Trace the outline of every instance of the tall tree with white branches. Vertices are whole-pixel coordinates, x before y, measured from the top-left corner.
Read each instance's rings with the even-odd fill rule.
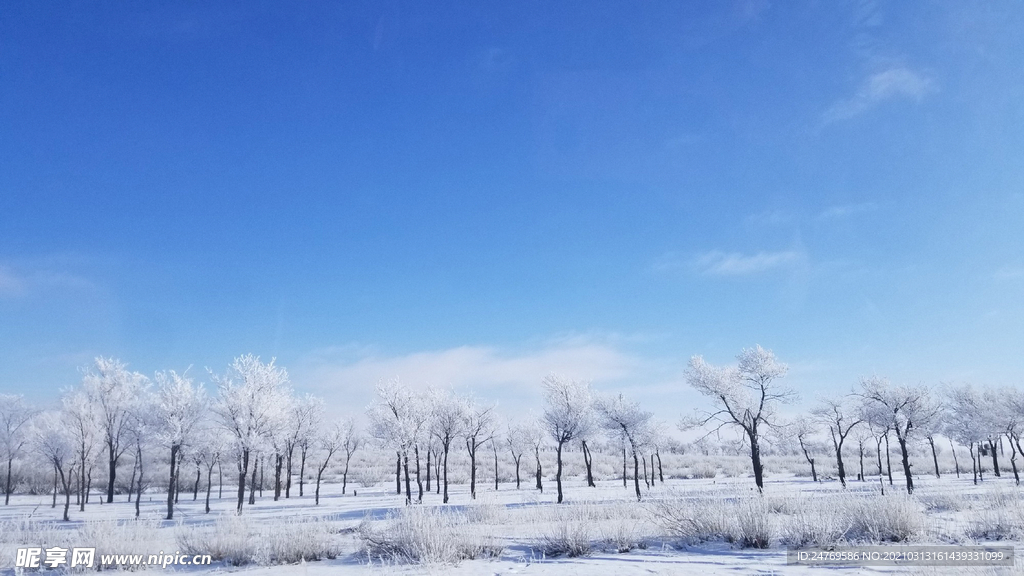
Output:
[[[214,405],[214,411],[219,418],[221,425],[232,435],[239,471],[237,513],[242,513],[245,496],[245,486],[251,458],[267,440],[273,432],[282,426],[286,415],[281,407],[286,405],[291,395],[287,371],[275,365],[275,359],[266,364],[252,354],[236,357],[224,375],[211,374],[213,381],[217,384],[219,396]]]
[[[464,415],[468,408],[466,400],[451,391],[434,390],[429,392],[429,408],[430,412],[429,429],[431,433],[437,441],[441,452],[440,457],[442,469],[442,477],[437,480],[443,485],[443,503],[449,503],[448,459],[452,442],[463,434]]]
[[[180,472],[179,465],[182,450],[195,442],[201,433],[200,425],[206,414],[208,402],[205,389],[185,373],[180,374],[172,370],[155,373],[156,390],[155,409],[157,433],[161,446],[169,451],[170,462],[166,519],[171,520],[174,516],[175,490],[179,483]]]
[[[921,386],[893,385],[887,379],[873,376],[862,380],[859,395],[868,403],[877,408],[879,413],[885,415],[889,426],[895,433],[899,444],[908,493],[913,493],[914,488],[908,447],[908,443],[914,434],[939,413],[939,407],[930,397],[927,389]]]
[[[65,497],[63,513],[63,521],[70,521],[69,515],[71,492],[71,485],[75,472],[75,468],[79,465],[77,461],[78,439],[70,432],[63,414],[47,412],[40,415],[34,422],[32,443],[38,454],[48,462],[59,476],[63,493]]]
[[[143,374],[128,371],[126,364],[116,359],[98,357],[83,378],[82,387],[94,407],[102,438],[106,448],[108,469],[106,496],[108,504],[113,501],[118,462],[129,445],[122,441],[134,401],[148,384],[148,380]]]
[[[704,426],[710,423],[716,423],[715,432],[726,426],[739,428],[745,436],[749,446],[755,482],[759,492],[763,491],[763,472],[760,442],[764,428],[775,426],[776,411],[779,404],[790,402],[795,396],[793,392],[779,384],[779,379],[785,376],[788,370],[787,365],[779,361],[773,352],[758,345],[751,349],[745,349],[737,356],[738,364],[734,367],[717,367],[709,364],[700,356],[692,356],[686,375],[688,383],[700,393],[711,398],[715,405],[715,409],[683,422],[683,427]]]
[[[600,415],[602,427],[616,440],[623,440],[630,449],[634,466],[634,484],[636,496],[639,502],[642,498],[639,482],[639,456],[641,449],[651,438],[653,431],[652,422],[653,414],[641,409],[638,403],[626,400],[620,393],[617,397],[599,399],[595,404]]]
[[[844,444],[854,427],[862,423],[856,407],[852,402],[852,397],[841,397],[837,398],[824,398],[819,401],[817,406],[812,409],[812,414],[817,421],[828,427],[836,457],[838,475],[842,486],[846,489],[846,470],[842,455]]]
[[[36,411],[25,402],[23,396],[6,394],[0,394],[0,450],[6,461],[6,477],[4,487],[5,505],[9,504],[12,487],[12,468],[14,460],[22,454],[28,441],[29,423]]]
[[[470,491],[472,500],[476,498],[476,465],[478,448],[492,439],[494,433],[493,426],[494,415],[492,406],[483,406],[470,402],[463,414],[463,422],[462,427],[463,435],[470,460]]]
[[[554,374],[546,376],[542,383],[544,393],[545,405],[542,421],[545,430],[556,446],[556,472],[557,502],[562,503],[564,499],[563,495],[562,480],[563,464],[562,455],[565,445],[586,435],[591,431],[594,423],[591,392],[589,382],[568,378]]]

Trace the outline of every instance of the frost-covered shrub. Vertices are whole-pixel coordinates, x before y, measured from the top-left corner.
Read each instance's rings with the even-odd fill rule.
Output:
[[[647,508],[655,522],[669,534],[688,543],[693,543],[717,540],[734,541],[734,524],[731,517],[732,505],[721,498],[704,497],[695,499],[675,498],[661,500],[649,503]]]
[[[541,549],[547,556],[557,556],[562,555],[573,557],[589,555],[593,547],[593,541],[592,530],[594,526],[593,513],[584,505],[576,505],[560,506],[554,510],[554,519],[545,530],[541,540]]]
[[[303,518],[273,522],[259,521],[233,515],[219,517],[212,527],[180,526],[176,534],[177,542],[184,553],[191,554],[209,554],[214,561],[221,561],[237,566],[249,564],[270,565],[334,558],[340,553],[340,546],[330,524],[322,518]]]
[[[997,490],[988,497],[989,508],[973,510],[967,515],[965,533],[967,537],[977,540],[993,540],[1016,539],[1024,538],[1024,505],[1018,492],[1006,493],[1001,490]]]
[[[949,490],[935,493],[921,498],[928,511],[934,511],[938,512],[951,511],[956,512],[966,510],[972,508],[972,503],[969,497],[960,492]]]
[[[850,527],[848,516],[836,507],[832,499],[814,498],[795,502],[789,513],[781,518],[780,533],[781,542],[785,545],[799,547],[809,546],[829,548],[841,543]]]
[[[686,472],[686,476],[691,479],[711,479],[716,477],[718,473],[717,469],[711,462],[700,462],[689,468],[690,469]]]
[[[78,531],[76,538],[81,542],[88,542],[90,546],[95,546],[97,550],[96,563],[100,562],[100,555],[114,553],[120,555],[125,554],[145,556],[160,548],[159,522],[154,520],[133,520],[124,521],[109,520],[84,523]],[[105,568],[98,565],[99,569]]]
[[[841,515],[845,509],[850,526],[845,539],[852,541],[887,542],[900,542],[913,540],[924,534],[927,528],[927,523],[925,515],[912,498],[901,494],[894,494],[885,496],[853,497],[836,497],[836,513]]]
[[[436,564],[456,564],[463,560],[500,555],[502,548],[494,539],[483,535],[463,513],[454,510],[436,507],[417,507],[406,508],[377,523],[365,522],[359,527],[359,535],[364,544],[364,553],[369,559],[405,563]]]
[[[734,538],[742,547],[768,548],[776,537],[776,523],[769,506],[765,499],[760,497],[742,499],[735,507],[736,531]]]

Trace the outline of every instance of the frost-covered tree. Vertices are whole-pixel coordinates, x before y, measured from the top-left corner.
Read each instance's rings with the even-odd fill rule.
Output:
[[[0,394],[0,451],[6,462],[6,476],[4,487],[5,505],[9,504],[12,487],[12,471],[13,463],[23,452],[28,441],[29,423],[36,411],[25,402],[23,397],[19,395]]]
[[[793,422],[791,433],[796,439],[800,449],[806,460],[810,466],[812,477],[812,481],[818,482],[814,455],[818,450],[817,443],[812,438],[817,431],[812,420],[805,418],[798,418]]]
[[[52,466],[59,476],[63,493],[65,497],[63,516],[63,521],[70,521],[69,515],[71,492],[71,485],[77,464],[78,439],[69,432],[68,423],[65,419],[65,414],[47,412],[39,415],[34,422],[32,443],[37,453]]]
[[[946,435],[969,448],[972,461],[973,481],[976,485],[981,477],[980,457],[980,447],[991,434],[991,429],[989,408],[982,393],[971,385],[966,384],[958,386],[950,386],[946,392],[948,410],[946,414],[947,421],[944,431]],[[979,448],[976,453],[975,447]]]
[[[218,388],[219,396],[213,407],[222,425],[232,436],[239,472],[237,512],[241,514],[245,497],[245,486],[251,458],[267,440],[273,431],[280,428],[286,416],[283,409],[292,393],[289,388],[287,370],[275,365],[275,359],[266,364],[256,356],[250,354],[236,357],[224,375],[210,374]],[[254,462],[252,469],[255,475],[256,467]]]
[[[317,451],[318,462],[316,469],[315,505],[319,505],[321,483],[323,475],[334,455],[340,452],[345,452],[345,465],[343,475],[343,494],[345,493],[349,464],[353,454],[361,444],[361,439],[355,427],[354,421],[350,419],[342,419],[324,428],[319,428],[315,434],[315,447]]]
[[[585,436],[592,430],[594,423],[592,405],[592,397],[589,382],[582,381],[553,374],[546,376],[542,383],[545,401],[545,408],[542,418],[544,429],[556,445],[556,471],[557,503],[563,503],[562,474],[562,453],[566,444]]]
[[[493,406],[483,406],[470,402],[463,414],[463,421],[462,428],[463,436],[470,460],[470,491],[472,500],[476,498],[476,461],[478,448],[493,438]]]
[[[463,434],[464,415],[468,409],[466,400],[451,391],[432,390],[429,394],[429,405],[430,413],[429,428],[430,432],[438,442],[441,453],[442,477],[437,480],[443,484],[443,503],[448,503],[449,499],[448,490],[448,458],[452,442]]]
[[[763,490],[763,474],[760,441],[764,428],[775,426],[776,411],[779,404],[791,401],[795,393],[779,384],[779,380],[789,371],[787,365],[779,361],[773,352],[758,345],[751,349],[745,349],[737,356],[738,364],[734,367],[717,367],[707,363],[701,356],[692,356],[686,375],[688,383],[700,393],[711,398],[715,405],[715,409],[683,422],[683,427],[704,426],[710,423],[716,423],[715,432],[726,426],[739,427],[748,442],[755,482],[759,492]]]
[[[530,436],[524,425],[520,423],[516,423],[508,422],[506,426],[505,440],[505,444],[511,455],[514,463],[516,483],[516,490],[520,489],[521,482],[520,471],[521,460],[523,455],[532,448]]]
[[[181,451],[194,443],[198,444],[197,437],[208,432],[202,431],[200,425],[206,414],[208,401],[205,389],[185,373],[179,374],[172,370],[155,373],[156,390],[155,407],[157,437],[161,446],[169,452],[169,473],[166,520],[173,519],[176,490],[179,483],[180,471]],[[202,455],[201,451],[196,449],[196,453]]]
[[[901,457],[908,493],[912,493],[914,488],[908,446],[909,441],[919,428],[924,428],[929,421],[938,415],[939,409],[929,396],[927,389],[921,386],[893,385],[887,379],[873,376],[862,380],[859,395],[869,404],[873,405],[888,421],[888,426],[895,434],[901,450]]]
[[[93,405],[103,442],[107,451],[107,483],[106,496],[108,504],[113,502],[115,483],[118,464],[121,457],[128,448],[128,444],[122,441],[125,433],[127,422],[133,409],[134,402],[148,384],[148,380],[143,374],[128,371],[126,364],[116,359],[98,357],[91,368],[86,371],[82,383],[82,389]]]
[[[72,469],[77,469],[78,476],[76,482],[78,490],[76,495],[79,505],[79,511],[84,511],[90,491],[92,463],[95,457],[101,433],[94,405],[84,391],[80,389],[68,389],[62,397],[62,420],[73,441],[78,461],[76,466],[68,466]]]
[[[637,501],[643,499],[639,484],[639,454],[643,445],[649,441],[653,433],[652,424],[652,413],[642,410],[637,402],[628,401],[620,394],[616,397],[599,399],[596,403],[597,410],[600,416],[602,427],[615,439],[623,441],[628,446],[632,456],[634,467],[634,484]]]
[[[316,397],[308,394],[299,401],[295,413],[292,417],[293,431],[294,436],[292,450],[297,448],[299,452],[299,497],[304,496],[304,473],[309,449],[316,442],[316,433],[323,424],[325,409],[325,404],[322,398]],[[289,489],[291,484],[291,467],[290,463],[291,457],[289,457]]]
[[[857,409],[853,402],[851,397],[841,397],[837,398],[826,398],[819,400],[818,404],[812,411],[814,418],[822,424],[828,427],[836,457],[838,475],[842,486],[846,488],[846,471],[842,455],[844,444],[853,429],[862,422]]]
[[[416,454],[418,463],[418,444],[427,420],[427,412],[425,403],[407,387],[396,378],[391,380],[379,382],[375,389],[376,397],[368,412],[373,437],[379,440],[382,444],[395,450],[398,456],[399,473],[404,466],[404,476],[407,505],[412,503],[411,477],[409,466],[410,450]],[[420,487],[420,501],[422,501],[422,487]]]

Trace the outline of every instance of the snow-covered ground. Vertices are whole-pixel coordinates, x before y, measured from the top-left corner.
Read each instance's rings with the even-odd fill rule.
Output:
[[[202,493],[194,503],[191,493],[181,495],[174,522],[163,520],[166,508],[163,494],[144,495],[140,525],[130,521],[135,509],[122,494],[114,504],[101,504],[97,494],[82,513],[72,503],[71,522],[61,522],[61,503],[52,509],[50,496],[15,496],[10,506],[0,507],[4,531],[0,538],[0,570],[12,572],[15,549],[21,546],[97,546],[97,553],[175,553],[189,537],[199,547],[224,547],[224,532],[230,532],[258,548],[260,538],[306,538],[302,528],[283,534],[277,529],[295,524],[296,519],[316,519],[317,538],[327,538],[337,555],[332,559],[272,566],[233,566],[221,561],[210,567],[186,569],[191,572],[242,572],[253,575],[357,574],[556,575],[889,573],[895,569],[882,567],[828,568],[786,565],[785,538],[797,521],[827,524],[828,508],[814,508],[814,502],[844,502],[838,481],[816,482],[783,474],[768,479],[764,499],[755,498],[752,479],[743,477],[694,480],[673,479],[644,490],[645,502],[639,505],[620,481],[602,481],[593,489],[574,479],[565,484],[567,504],[555,505],[554,483],[548,482],[542,495],[525,482],[520,490],[509,484],[478,486],[478,499],[471,500],[467,485],[452,486],[449,510],[459,513],[459,533],[433,535],[442,539],[468,538],[499,555],[436,565],[405,564],[390,556],[368,552],[361,533],[393,533],[406,506],[391,484],[371,488],[357,487],[358,494],[341,495],[338,483],[323,486],[320,506],[314,506],[311,492],[274,502],[269,490],[238,520],[228,486],[219,500],[214,487],[213,512],[204,514]],[[1019,538],[1024,509],[1021,494],[1010,477],[988,478],[977,487],[967,478],[921,476],[913,499],[905,500],[899,477],[894,486],[885,486],[891,500],[880,499],[878,482],[850,482],[849,498],[910,504],[909,529],[918,531],[911,541],[916,544],[966,544]],[[764,503],[774,536],[769,549],[744,548],[732,538],[684,539],[657,520],[660,510],[691,511],[722,505],[722,516],[712,522],[734,522],[730,515],[750,513],[742,502]],[[553,542],[568,540],[589,544],[590,555],[572,557],[548,555]],[[909,570],[923,574],[987,574],[1020,573],[1020,569],[922,568]],[[423,508],[440,507],[441,497],[433,492],[425,495]]]

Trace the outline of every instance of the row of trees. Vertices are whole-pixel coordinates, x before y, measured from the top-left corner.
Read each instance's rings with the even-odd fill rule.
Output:
[[[209,374],[218,392],[213,397],[186,372],[165,371],[156,373],[152,379],[128,369],[123,362],[99,357],[85,373],[81,385],[63,391],[60,409],[36,411],[18,396],[0,395],[0,447],[6,460],[5,503],[10,503],[12,464],[17,457],[35,458],[53,469],[55,505],[58,488],[65,495],[64,519],[68,520],[72,492],[83,512],[91,494],[94,468],[101,458],[105,470],[105,502],[113,502],[119,475],[124,473],[126,457],[131,463],[131,480],[127,483],[129,502],[134,491],[137,516],[140,496],[150,485],[146,462],[162,461],[167,468],[167,518],[172,520],[185,465],[195,469],[194,495],[196,499],[204,470],[206,474],[206,512],[210,510],[213,468],[223,477],[222,464],[236,464],[238,475],[237,512],[242,513],[247,483],[250,489],[249,502],[253,503],[258,462],[270,459],[274,475],[274,499],[291,497],[293,477],[299,478],[299,496],[303,496],[306,464],[315,464],[317,504],[322,475],[336,454],[344,454],[346,480],[349,462],[361,441],[351,420],[326,421],[323,402],[314,396],[297,397],[290,388],[286,370],[251,355],[237,357],[223,374]]]
[[[60,409],[36,412],[17,396],[0,396],[0,448],[6,464],[5,502],[9,502],[13,461],[31,455],[53,469],[54,494],[64,493],[66,519],[73,492],[82,511],[90,496],[94,467],[102,460],[106,502],[113,502],[116,482],[131,466],[128,497],[136,493],[136,514],[150,474],[147,462],[167,468],[167,519],[173,517],[185,467],[195,471],[194,499],[205,471],[208,512],[214,466],[223,478],[223,463],[237,467],[237,513],[254,502],[258,470],[271,469],[275,499],[291,497],[295,477],[302,497],[307,476],[315,476],[317,504],[324,473],[334,457],[343,454],[342,493],[347,487],[349,463],[362,441],[350,419],[327,422],[323,400],[293,393],[285,369],[248,354],[235,359],[224,372],[208,374],[216,393],[211,395],[186,372],[164,371],[149,378],[112,359],[100,358],[85,372],[80,386],[63,391]],[[741,351],[734,366],[714,366],[699,356],[692,357],[685,377],[691,386],[712,400],[712,409],[682,420],[679,427],[712,435],[727,427],[739,431],[749,452],[756,487],[763,490],[762,444],[782,438],[794,439],[816,479],[815,456],[827,450],[835,457],[840,483],[848,483],[843,449],[852,438],[860,457],[859,479],[864,480],[864,449],[874,446],[880,478],[884,451],[890,484],[889,440],[897,443],[909,492],[913,491],[909,443],[927,439],[939,475],[935,437],[945,435],[956,455],[954,442],[969,448],[977,482],[982,453],[992,453],[994,473],[1000,474],[994,445],[1004,438],[1011,448],[1011,465],[1016,479],[1024,395],[1014,390],[979,390],[968,386],[948,387],[940,394],[921,386],[894,385],[881,377],[866,378],[848,395],[820,400],[806,417],[785,421],[779,414],[780,405],[793,401],[795,394],[780,383],[789,369],[771,351],[758,347]],[[499,451],[512,455],[517,489],[524,455],[533,455],[535,488],[544,491],[541,450],[554,450],[557,502],[563,502],[563,454],[570,445],[583,455],[587,485],[594,486],[592,445],[602,440],[621,449],[623,482],[626,487],[630,461],[636,499],[641,499],[640,466],[656,468],[662,481],[660,447],[669,439],[651,413],[623,396],[598,396],[587,382],[552,374],[543,380],[544,412],[519,423],[500,422],[493,407],[444,389],[413,390],[396,379],[377,384],[376,398],[368,410],[369,432],[377,446],[394,454],[396,491],[412,504],[415,478],[417,503],[433,488],[449,502],[449,457],[452,450],[467,450],[471,498],[477,497],[477,465],[489,451],[497,471]]]
[[[936,437],[944,436],[949,440],[958,475],[960,466],[956,458],[956,443],[967,447],[971,457],[975,483],[980,479],[982,453],[991,455],[994,473],[1000,475],[997,446],[1005,438],[1011,450],[1011,464],[1015,481],[1020,483],[1016,461],[1019,453],[1024,453],[1019,442],[1024,425],[1024,393],[1014,388],[978,389],[970,385],[944,386],[935,389],[920,385],[893,384],[887,379],[876,376],[865,378],[847,395],[819,399],[808,416],[788,421],[779,416],[779,405],[794,401],[795,394],[779,382],[789,369],[770,351],[757,346],[739,353],[736,365],[714,367],[699,356],[691,358],[686,378],[692,387],[712,400],[714,409],[683,419],[679,427],[684,430],[699,428],[715,433],[724,428],[735,428],[743,434],[749,447],[753,474],[758,491],[763,490],[763,466],[761,462],[761,444],[767,438],[794,438],[811,467],[812,477],[817,480],[813,445],[820,450],[817,440],[825,436],[835,460],[840,482],[845,487],[848,478],[842,452],[849,438],[854,438],[857,445],[860,465],[859,479],[865,480],[864,466],[865,444],[874,441],[879,478],[883,475],[882,454],[886,455],[886,473],[892,485],[889,440],[896,438],[908,493],[913,493],[914,485],[910,455],[911,441],[927,441],[933,459],[935,476],[940,476],[936,444]]]

